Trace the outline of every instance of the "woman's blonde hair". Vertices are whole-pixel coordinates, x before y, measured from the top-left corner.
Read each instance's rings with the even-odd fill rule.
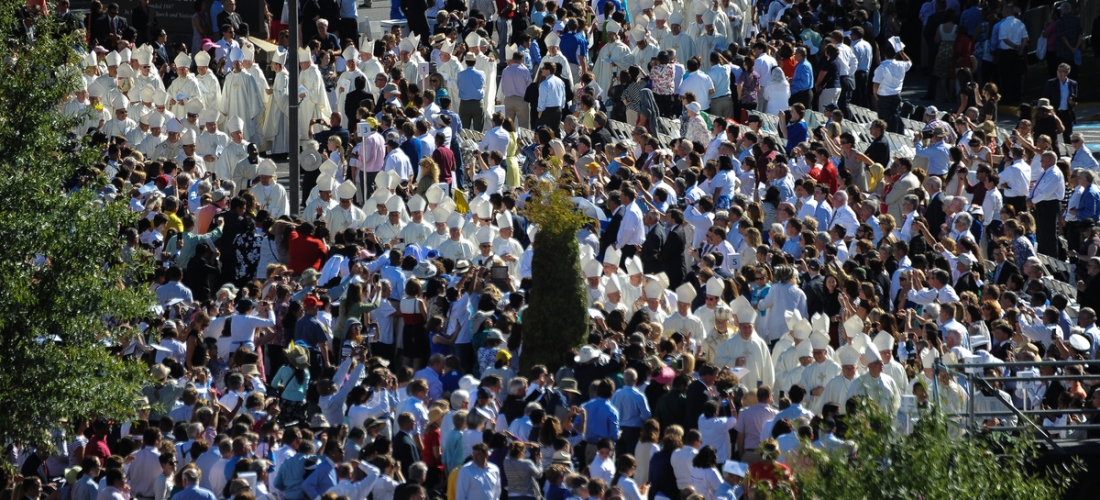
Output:
[[[425,158],[420,161],[421,170],[424,179],[430,179],[433,185],[434,184],[439,182],[439,167],[432,158]]]

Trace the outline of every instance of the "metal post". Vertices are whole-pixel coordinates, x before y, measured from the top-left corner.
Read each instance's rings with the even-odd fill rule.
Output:
[[[299,79],[299,73],[298,48],[300,44],[298,15],[299,11],[299,0],[288,0],[287,5],[288,11],[289,36],[287,57],[289,78],[289,123],[287,128],[289,135],[288,141],[289,153],[289,201],[291,208],[291,214],[298,214],[300,210],[300,188],[299,155],[300,151],[299,130],[299,99],[298,95]]]

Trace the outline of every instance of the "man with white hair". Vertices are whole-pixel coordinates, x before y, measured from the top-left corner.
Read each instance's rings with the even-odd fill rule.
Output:
[[[761,336],[756,333],[754,326],[756,318],[756,311],[744,296],[740,296],[732,305],[731,309],[738,326],[739,334],[730,338],[718,347],[718,352],[714,354],[715,364],[720,367],[727,366],[747,369],[748,373],[740,381],[747,387],[756,387],[758,381],[771,387],[775,382],[774,364],[766,343]]]
[[[901,403],[901,393],[893,378],[888,375],[884,376],[884,363],[875,345],[865,346],[861,357],[868,370],[854,382],[849,389],[849,393],[841,404],[842,413],[848,399],[860,396],[864,396],[875,402],[879,407],[892,417],[897,413]]]
[[[205,171],[212,171],[217,174],[219,179],[230,179],[234,164],[222,169],[218,169],[218,161],[222,149],[229,144],[230,138],[227,134],[218,129],[220,118],[218,110],[209,106],[199,114],[198,123],[201,131],[196,139],[196,152],[202,159],[202,165]]]
[[[832,197],[832,204],[835,209],[829,227],[830,229],[838,225],[844,227],[846,235],[854,236],[859,226],[858,218],[853,210],[848,204],[848,196],[846,192],[842,190],[838,190]]]
[[[186,116],[186,102],[191,99],[197,99],[205,105],[205,97],[203,86],[189,70],[193,60],[185,53],[181,52],[176,57],[174,61],[176,67],[177,77],[170,85],[167,90],[167,109],[176,117]]]
[[[1073,152],[1071,155],[1071,168],[1075,170],[1079,168],[1087,170],[1096,173],[1100,168],[1100,162],[1094,157],[1092,152],[1085,143],[1083,136],[1079,133],[1072,133],[1069,142]]]
[[[300,48],[297,53],[300,73],[298,89],[290,89],[290,93],[297,96],[300,102],[299,107],[299,136],[298,141],[305,141],[311,139],[310,127],[315,121],[330,118],[331,110],[321,73],[312,60],[312,54],[308,48]]]
[[[1058,245],[1058,216],[1061,211],[1061,203],[1065,196],[1066,184],[1061,169],[1054,167],[1057,160],[1057,154],[1052,151],[1042,153],[1041,164],[1043,171],[1028,197],[1028,207],[1034,215],[1037,247],[1037,252],[1047,255],[1057,255]]]

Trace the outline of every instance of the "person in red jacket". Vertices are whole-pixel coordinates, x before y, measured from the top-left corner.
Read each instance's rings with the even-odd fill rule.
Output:
[[[315,228],[311,223],[306,222],[295,228],[290,228],[288,235],[289,250],[290,258],[288,268],[293,275],[301,275],[304,270],[311,268],[319,271],[327,251],[327,247],[323,239],[316,234],[319,228]]]

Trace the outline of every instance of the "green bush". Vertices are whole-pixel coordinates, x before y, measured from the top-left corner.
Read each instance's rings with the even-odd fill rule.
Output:
[[[529,306],[523,315],[523,351],[520,357],[522,373],[527,373],[532,365],[545,364],[552,372],[566,362],[569,350],[583,344],[588,335],[590,322],[587,312],[587,293],[580,267],[577,233],[587,219],[576,208],[565,192],[544,188],[526,204],[527,216],[531,223],[537,224],[539,229],[534,241],[535,249],[532,259],[532,285],[529,291]]]

